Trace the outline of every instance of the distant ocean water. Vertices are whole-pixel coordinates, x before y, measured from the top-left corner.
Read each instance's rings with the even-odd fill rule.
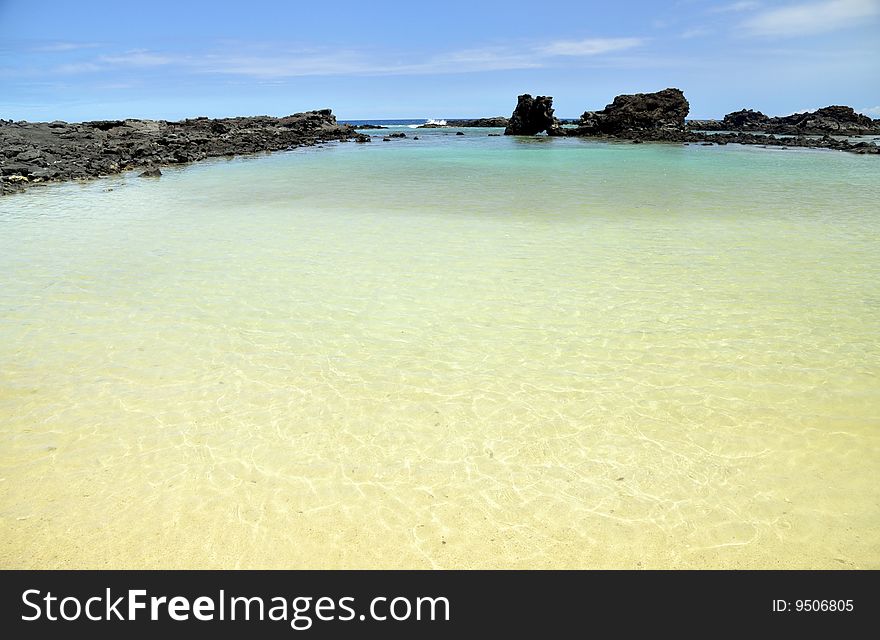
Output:
[[[613,143],[571,139],[489,137],[486,129],[425,129],[400,141],[342,144],[165,169],[159,181],[128,174],[83,184],[55,185],[0,199],[0,506],[0,567],[879,567],[880,359],[880,163],[877,158],[826,151]],[[404,128],[424,120],[377,121]]]
[[[446,124],[446,119],[422,118],[416,119],[385,119],[363,120],[339,120],[343,124],[349,124],[354,126],[363,125],[374,125],[385,126],[391,128],[415,128],[424,124],[431,123]]]

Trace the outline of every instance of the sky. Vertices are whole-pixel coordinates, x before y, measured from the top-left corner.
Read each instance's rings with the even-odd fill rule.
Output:
[[[692,118],[713,118],[746,107],[777,116],[841,103],[880,119],[880,0],[637,0],[558,2],[441,1],[433,3],[280,1],[215,2],[151,0],[147,2],[0,0],[0,118],[69,121],[131,117],[173,119],[198,116],[277,115],[330,106],[339,119],[471,117],[510,115],[519,93],[553,96],[557,116],[570,118],[607,105],[615,95],[679,87],[690,101]]]

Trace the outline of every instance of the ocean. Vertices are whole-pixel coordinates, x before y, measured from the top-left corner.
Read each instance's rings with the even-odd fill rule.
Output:
[[[0,198],[0,562],[4,568],[880,568],[880,382],[880,163],[877,158],[823,150],[612,143],[573,139],[496,137],[497,129],[412,129],[416,121],[397,122],[368,144],[350,143],[166,168],[158,181],[131,173],[90,182],[54,185]],[[408,137],[382,143],[381,135],[395,130]]]

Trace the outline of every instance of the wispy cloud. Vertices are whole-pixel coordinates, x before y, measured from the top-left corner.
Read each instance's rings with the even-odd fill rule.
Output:
[[[538,68],[548,66],[555,57],[595,57],[640,46],[645,40],[634,38],[589,39],[572,41],[555,41],[548,44],[515,47],[503,46],[464,49],[438,53],[421,60],[392,60],[377,58],[360,51],[317,51],[276,53],[215,55],[187,60],[185,64],[193,70],[268,78],[290,77],[313,75],[384,75],[449,74]]]
[[[537,68],[543,66],[542,62],[528,51],[522,52],[504,47],[479,48],[467,49],[438,54],[430,58],[426,62],[409,65],[404,65],[397,67],[405,73],[446,73],[469,72]]]
[[[139,67],[152,67],[166,65],[176,62],[174,57],[152,53],[146,50],[135,50],[116,55],[105,56],[99,57],[100,62],[112,65]]]
[[[873,107],[869,107],[859,110],[860,113],[867,115],[873,118],[880,118],[880,106],[875,106]]]
[[[591,38],[579,40],[568,40],[556,41],[537,49],[537,53],[549,56],[591,56],[630,49],[644,44],[644,39],[633,37],[624,37],[622,38]]]
[[[701,26],[685,30],[681,35],[681,38],[686,39],[690,39],[708,36],[714,33],[713,29],[706,27],[701,27]]]
[[[30,51],[40,53],[60,53],[95,48],[101,45],[94,43],[70,42],[52,42],[39,45],[30,48]]]
[[[468,49],[437,54],[420,61],[399,61],[377,60],[359,51],[312,51],[304,52],[215,55],[189,59],[183,62],[189,71],[248,76],[264,79],[311,76],[356,75],[362,76],[383,75],[444,74],[531,68],[541,67],[541,62],[529,56],[499,48]]]
[[[747,11],[759,8],[762,3],[755,0],[742,0],[735,2],[715,7],[708,9],[709,13],[735,13]]]
[[[742,26],[748,34],[759,36],[776,37],[790,37],[816,34],[856,26],[871,18],[880,14],[880,0],[826,0],[819,2],[803,3],[760,12],[744,22]]]
[[[603,54],[619,52],[637,47],[646,41],[641,38],[629,37],[555,41],[545,44],[527,44],[471,48],[435,53],[419,58],[401,53],[379,53],[369,51],[329,49],[238,48],[232,52],[181,53],[177,54],[144,50],[134,50],[104,55],[57,66],[53,70],[61,75],[92,74],[129,69],[165,68],[187,74],[219,74],[245,76],[265,80],[310,76],[378,76],[447,74],[530,69],[548,66],[558,57],[602,59]]]
[[[77,74],[98,72],[104,69],[103,66],[95,62],[84,62],[68,63],[59,65],[54,68],[54,72],[63,75],[68,75]]]
[[[156,67],[165,65],[186,64],[186,58],[175,57],[168,55],[162,55],[143,50],[136,50],[112,55],[103,55],[93,59],[61,64],[53,68],[55,72],[64,75],[97,73],[113,69],[134,68],[143,68]]]
[[[219,74],[240,75],[264,79],[324,75],[360,75],[370,70],[371,66],[361,54],[345,51],[301,51],[276,54],[270,53],[252,53],[212,54],[179,60],[180,64],[190,71]]]

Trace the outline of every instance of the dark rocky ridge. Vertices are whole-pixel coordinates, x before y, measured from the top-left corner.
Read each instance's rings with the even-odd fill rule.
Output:
[[[507,127],[509,122],[508,118],[501,116],[490,117],[471,119],[447,119],[445,124],[437,124],[431,123],[420,125],[416,128],[498,128]]]
[[[517,104],[504,131],[504,135],[534,135],[544,132],[552,136],[562,136],[567,135],[563,130],[558,120],[554,117],[553,98],[549,96],[538,96],[534,98],[529,94],[523,94],[518,97]]]
[[[726,115],[723,121],[686,121],[690,105],[679,89],[669,88],[658,92],[617,96],[603,111],[585,111],[574,129],[562,129],[552,114],[552,98],[538,98],[547,102],[536,107],[529,94],[520,96],[506,134],[521,135],[534,135],[549,127],[554,127],[554,134],[615,140],[713,144],[723,145],[733,143],[767,146],[825,148],[868,154],[880,154],[880,147],[868,141],[835,140],[831,135],[860,135],[868,133],[880,134],[880,123],[856,113],[850,107],[832,106],[814,112],[778,118],[770,118],[760,112],[744,110]],[[791,137],[777,138],[781,133]],[[776,134],[762,136],[758,132]],[[723,133],[706,133],[716,130]]]
[[[572,135],[636,135],[644,133],[671,132],[683,132],[685,128],[685,119],[689,111],[689,104],[681,90],[673,88],[668,88],[658,92],[616,96],[613,102],[600,111],[586,111],[582,116]]]
[[[852,142],[845,140],[838,140],[826,134],[820,137],[807,137],[802,135],[791,137],[777,137],[773,134],[765,135],[749,132],[737,132],[710,134],[687,132],[682,135],[680,141],[687,143],[713,144],[724,145],[732,143],[754,145],[767,147],[771,146],[784,148],[793,147],[832,149],[832,150],[847,151],[860,154],[880,154],[880,148],[872,142],[866,141]]]
[[[743,109],[742,111],[726,114],[723,120],[723,125],[731,130],[757,130],[768,125],[770,119],[762,112],[749,109]]]
[[[471,119],[450,119],[447,122],[450,127],[477,128],[503,128],[508,126],[509,122],[508,118],[501,116],[490,117]]]
[[[723,120],[702,120],[689,123],[689,129],[711,131],[756,131],[781,135],[861,135],[880,134],[880,120],[875,120],[854,111],[851,107],[834,105],[811,112],[800,113],[779,117],[769,117],[759,111],[745,109],[725,115]]]
[[[55,181],[94,178],[132,169],[193,162],[207,158],[284,150],[336,140],[370,140],[349,126],[338,124],[330,109],[292,114],[281,118],[265,116],[217,119],[197,118],[175,122],[132,119],[75,123],[60,122],[39,123],[0,121],[0,194],[18,191],[33,184]]]

